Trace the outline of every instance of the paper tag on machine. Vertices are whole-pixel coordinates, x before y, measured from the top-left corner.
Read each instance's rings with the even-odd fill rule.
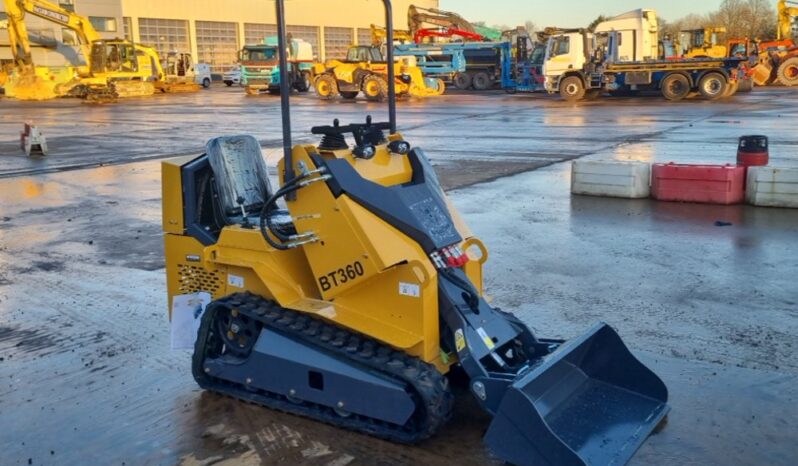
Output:
[[[206,307],[211,301],[211,294],[203,291],[191,294],[177,295],[173,297],[172,305],[171,328],[171,349],[175,350],[180,349],[193,349],[197,336],[202,316]]]

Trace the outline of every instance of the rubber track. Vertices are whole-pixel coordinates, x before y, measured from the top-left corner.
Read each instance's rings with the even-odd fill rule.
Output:
[[[192,361],[194,378],[202,388],[281,411],[308,417],[334,426],[364,433],[398,443],[415,443],[431,437],[451,418],[454,398],[446,378],[432,365],[389,347],[375,340],[333,325],[303,313],[288,310],[251,293],[239,293],[217,300],[208,306],[203,316]],[[406,385],[416,403],[416,410],[404,427],[353,413],[347,417],[342,417],[329,407],[309,402],[296,403],[279,394],[248,388],[242,385],[210,376],[204,372],[204,359],[214,344],[212,331],[214,318],[220,308],[233,309],[259,322],[264,326],[335,355],[350,360],[353,365],[383,374]]]

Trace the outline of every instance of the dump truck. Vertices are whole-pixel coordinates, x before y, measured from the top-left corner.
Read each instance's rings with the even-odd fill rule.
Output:
[[[276,168],[280,187],[272,187],[258,140],[250,135],[219,136],[209,140],[203,154],[163,161],[163,221],[168,295],[171,303],[190,301],[205,293],[211,297],[206,307],[170,310],[190,313],[186,330],[199,326],[190,370],[201,389],[394,442],[412,444],[425,441],[441,430],[452,417],[455,395],[447,375],[458,371],[477,405],[493,418],[484,437],[488,447],[501,459],[521,466],[624,465],[669,412],[667,388],[655,373],[637,360],[609,324],[598,323],[584,334],[566,341],[536,336],[520,318],[487,302],[483,283],[488,250],[449,201],[425,151],[397,132],[395,68],[387,67],[388,121],[342,124],[338,120],[309,129],[319,142],[293,145],[283,0],[276,0],[281,76],[283,155]],[[384,0],[389,39],[392,22],[390,0]],[[387,62],[393,62],[393,50],[387,49]]]
[[[259,44],[245,45],[240,52],[239,58],[240,68],[240,82],[248,95],[257,95],[263,93],[278,94],[280,90],[280,71],[276,37],[267,37]],[[312,45],[304,40],[291,38],[289,50],[289,76],[291,88],[299,92],[307,92],[312,85],[314,60]]]
[[[607,92],[623,95],[643,90],[658,92],[668,100],[677,101],[688,97],[691,92],[699,92],[705,99],[712,100],[730,96],[737,92],[739,84],[747,75],[748,59],[735,57],[698,59],[661,59],[656,11],[640,9],[618,16],[598,25],[595,32],[582,29],[563,30],[549,37],[543,71],[545,78],[545,89],[550,93],[559,93],[562,98],[569,101],[577,101],[587,98],[594,98]]]

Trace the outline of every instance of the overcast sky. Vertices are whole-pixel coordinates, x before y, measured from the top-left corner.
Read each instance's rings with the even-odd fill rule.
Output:
[[[470,21],[484,21],[490,25],[504,25],[512,27],[522,24],[527,20],[533,21],[539,29],[547,26],[568,27],[584,27],[601,14],[612,16],[639,8],[649,8],[657,10],[658,14],[667,20],[674,20],[691,13],[706,13],[717,8],[722,0],[557,0],[440,0],[440,9],[457,12]]]

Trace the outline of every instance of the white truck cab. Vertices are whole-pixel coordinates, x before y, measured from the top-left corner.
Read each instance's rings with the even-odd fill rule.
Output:
[[[594,32],[598,35],[614,32],[616,42],[611,59],[616,62],[636,62],[659,59],[659,30],[656,10],[647,9],[638,9],[612,18],[597,25]]]
[[[594,33],[584,29],[563,30],[549,38],[543,68],[546,91],[557,92],[559,88],[559,83],[569,71],[583,70],[596,53],[603,53],[605,58],[611,62],[635,62],[658,59],[659,29],[656,11],[649,9],[638,9],[612,18],[597,25]]]

